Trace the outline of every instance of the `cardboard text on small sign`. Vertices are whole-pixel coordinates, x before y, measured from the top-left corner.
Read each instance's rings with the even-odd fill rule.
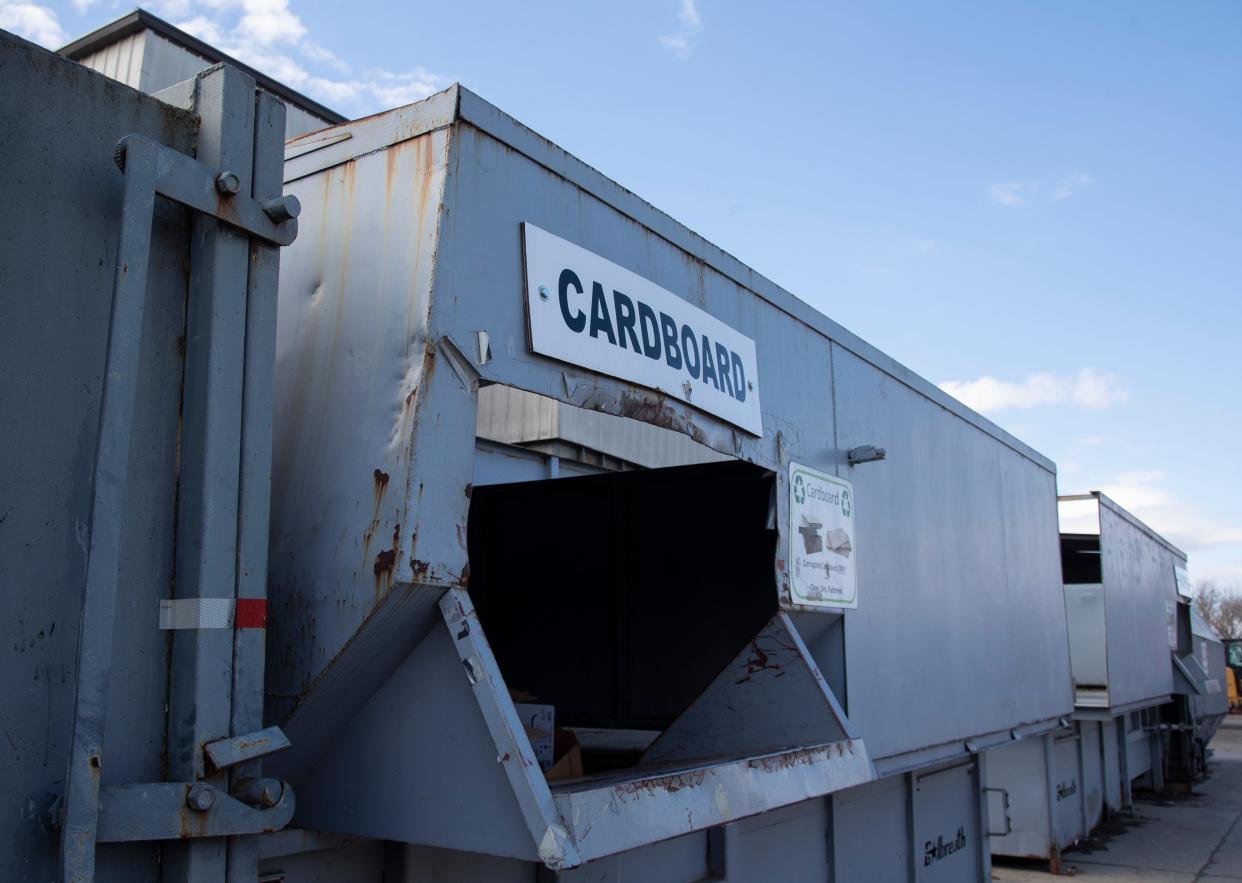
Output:
[[[789,473],[790,511],[788,568],[792,600],[796,605],[829,608],[856,609],[858,605],[856,580],[857,564],[854,525],[856,516],[852,484],[847,481],[792,462]]]
[[[757,436],[763,435],[755,341],[677,295],[614,263],[526,222],[523,237],[531,347],[535,352],[646,387],[691,404]]]

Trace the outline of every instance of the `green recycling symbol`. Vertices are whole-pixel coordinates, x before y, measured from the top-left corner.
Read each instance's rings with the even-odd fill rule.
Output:
[[[847,518],[850,517],[851,511],[851,504],[849,491],[843,489],[841,493],[841,505],[842,515]]]
[[[794,481],[794,498],[796,503],[800,505],[804,503],[806,496],[803,479],[801,475],[796,475]]]

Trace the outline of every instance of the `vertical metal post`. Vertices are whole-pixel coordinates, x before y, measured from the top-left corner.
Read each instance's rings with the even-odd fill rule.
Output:
[[[106,359],[103,368],[103,389],[93,477],[89,548],[79,636],[74,714],[66,787],[60,861],[63,883],[93,880],[107,701],[111,667],[124,498],[127,482],[134,411],[137,393],[155,191],[154,170],[145,164],[135,164],[126,170],[118,253]]]
[[[980,751],[975,756],[975,762],[974,771],[977,796],[978,830],[979,835],[977,839],[979,846],[981,877],[985,880],[991,880],[991,848],[989,835],[990,825],[986,786],[987,782],[986,763],[986,751]]]
[[[916,840],[915,807],[917,787],[915,772],[902,774],[905,781],[905,835],[908,846],[908,860],[907,865],[909,882],[914,883],[918,878],[918,873],[920,853],[919,846]]]
[[[1050,867],[1053,874],[1060,874],[1060,851],[1056,833],[1056,805],[1057,799],[1056,790],[1054,745],[1055,733],[1047,733],[1041,737],[1043,742],[1044,768],[1044,778],[1047,806],[1047,841],[1049,845]]]
[[[266,600],[275,350],[279,248],[252,239],[246,307],[245,351],[243,373],[241,456],[239,484],[237,598]],[[263,728],[265,629],[239,629],[234,632],[231,731],[237,737]],[[285,106],[266,92],[256,93],[252,196],[261,203],[281,195],[283,188],[283,144],[285,136]],[[255,837],[230,838],[227,849],[227,883],[253,883],[257,878],[258,849]],[[239,765],[232,772],[232,782],[245,778],[259,778],[261,763],[256,761]]]
[[[1074,724],[1077,734],[1077,746],[1076,755],[1078,774],[1078,792],[1082,823],[1082,829],[1081,833],[1084,838],[1089,832],[1090,827],[1088,818],[1089,814],[1087,800],[1087,791],[1085,777],[1085,769],[1084,756],[1085,742],[1083,730],[1084,723],[1080,721]]]
[[[1133,810],[1132,789],[1132,781],[1129,769],[1128,754],[1128,715],[1123,714],[1115,720],[1119,723],[1116,727],[1119,750],[1119,760],[1122,807],[1126,810]]]
[[[1151,763],[1151,773],[1152,789],[1157,792],[1163,792],[1165,788],[1164,763],[1164,736],[1162,730],[1147,730]]]
[[[193,223],[184,395],[175,596],[179,598],[233,598],[236,590],[243,370],[250,238],[213,218],[197,216]],[[173,781],[204,781],[227,791],[227,774],[206,774],[203,744],[230,736],[234,632],[223,629],[177,630],[173,640],[169,706],[168,773]],[[196,109],[202,121],[197,151],[197,160],[237,175],[244,193],[251,187],[253,158],[254,82],[236,70],[228,67],[209,71],[197,80]],[[197,883],[224,879],[226,870],[226,842],[217,837],[170,845],[165,852],[165,879]]]

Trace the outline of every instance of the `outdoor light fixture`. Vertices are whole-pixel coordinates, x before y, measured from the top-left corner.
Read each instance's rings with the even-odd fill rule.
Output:
[[[852,466],[867,462],[885,460],[887,451],[883,448],[878,448],[872,445],[865,445],[852,448],[848,450],[847,455],[848,464]]]

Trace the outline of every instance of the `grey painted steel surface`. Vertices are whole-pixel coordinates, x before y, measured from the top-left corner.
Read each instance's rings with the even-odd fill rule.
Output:
[[[846,616],[845,659],[818,659],[829,681],[848,670],[849,713],[872,752],[898,769],[967,754],[966,739],[1005,737],[1010,729],[1071,711],[1063,609],[1056,564],[1055,478],[1050,462],[765,279],[464,89],[456,87],[418,104],[297,139],[289,144],[286,180],[308,209],[301,236],[284,261],[281,286],[272,567],[277,606],[269,693],[276,721],[320,690],[340,665],[370,666],[355,638],[418,584],[442,589],[469,585],[464,537],[473,470],[477,383],[499,382],[582,407],[676,429],[710,448],[770,468],[778,477],[776,524],[786,520],[785,470],[792,459],[851,478],[858,490],[864,591],[862,608]],[[756,439],[696,410],[639,388],[534,355],[527,350],[519,228],[524,220],[561,235],[689,299],[758,341],[765,433]],[[850,468],[844,451],[867,442],[888,447],[887,461]],[[944,689],[933,691],[909,676],[931,657],[944,662]],[[479,365],[476,336],[489,334],[492,359]],[[773,567],[787,601],[782,552]]]
[[[1083,796],[1085,816],[1083,830],[1089,833],[1103,820],[1105,805],[1105,793],[1107,787],[1102,725],[1096,721],[1079,721],[1076,725],[1079,733]]]
[[[0,31],[0,117],[39,122],[0,127],[0,146],[21,171],[0,203],[0,366],[0,413],[5,414],[0,484],[4,521],[0,536],[5,588],[0,594],[8,640],[4,641],[3,689],[8,748],[0,759],[5,811],[0,826],[0,879],[44,881],[58,877],[57,835],[46,823],[50,803],[63,792],[72,718],[81,601],[86,569],[94,461],[124,180],[112,159],[118,139],[136,131],[184,152],[193,151],[195,119]],[[132,434],[142,442],[130,458],[120,551],[126,608],[142,614],[117,617],[108,716],[124,722],[106,732],[100,776],[103,785],[159,779],[167,679],[163,636],[154,627],[156,607],[172,579],[178,393],[183,367],[177,348],[184,325],[184,279],[180,265],[189,258],[187,212],[161,205],[148,267],[149,304],[143,316],[142,385],[135,403]],[[160,873],[154,851],[122,845],[100,849],[98,880],[155,881]]]
[[[1048,859],[1056,868],[1062,851],[1086,836],[1103,816],[1105,764],[1098,723],[1078,721],[1073,726],[1035,738],[1028,738],[988,751],[987,786],[1004,790],[1009,795],[1010,833],[991,837],[991,854],[1013,857]]]
[[[5,132],[0,141],[21,171],[5,203],[2,284],[4,412],[29,418],[8,423],[0,493],[8,505],[0,549],[10,587],[4,594],[15,657],[5,667],[5,696],[20,703],[6,721],[15,769],[4,769],[5,824],[0,840],[6,847],[0,877],[15,880],[203,879],[189,863],[179,872],[167,839],[199,844],[182,852],[225,851],[222,836],[273,830],[293,814],[292,792],[271,781],[256,790],[237,780],[233,793],[275,804],[252,807],[231,795],[228,770],[204,791],[201,740],[190,750],[196,768],[180,782],[168,756],[179,734],[166,732],[169,700],[183,692],[176,685],[185,672],[159,627],[159,603],[171,593],[182,599],[195,582],[184,557],[194,549],[231,567],[211,589],[230,602],[248,581],[250,597],[263,598],[266,580],[266,460],[274,326],[275,242],[292,239],[295,223],[273,224],[257,201],[280,193],[279,164],[284,108],[259,98],[259,114],[275,137],[254,137],[255,83],[234,70],[209,70],[189,90],[193,113],[171,107],[0,32]],[[261,700],[262,644],[223,628],[213,671],[231,679],[235,663],[245,669],[231,698],[215,678],[193,701],[194,713],[223,715],[222,737],[245,734],[229,728],[230,708],[239,726]],[[237,410],[263,411],[241,440],[216,436],[228,430],[214,396],[198,393],[206,364],[229,358],[245,381],[224,395]],[[218,515],[235,515],[214,544],[194,529],[204,521],[204,499],[234,484]],[[206,325],[200,315],[226,315],[221,287],[239,297],[241,318],[229,334]],[[199,479],[187,458],[228,463],[220,481]],[[238,176],[238,194],[216,192],[222,161]],[[235,142],[237,159],[213,157],[213,138]],[[267,323],[246,314],[247,297],[267,302]],[[241,242],[231,261],[212,243],[231,237]],[[201,432],[190,438],[198,409],[212,411]],[[239,469],[238,446],[254,463]],[[48,804],[63,794],[54,817]]]
[[[1173,691],[1173,677],[1170,663],[1166,604],[1178,602],[1174,565],[1184,566],[1187,556],[1101,493],[1060,498],[1064,511],[1081,510],[1084,505],[1097,507],[1103,612],[1099,610],[1098,597],[1092,585],[1066,587],[1068,614],[1076,620],[1070,625],[1072,664],[1080,707],[1108,708],[1112,713],[1164,702]],[[1104,646],[1105,682],[1100,683],[1099,647]],[[1084,686],[1106,688],[1105,692],[1084,690]]]

